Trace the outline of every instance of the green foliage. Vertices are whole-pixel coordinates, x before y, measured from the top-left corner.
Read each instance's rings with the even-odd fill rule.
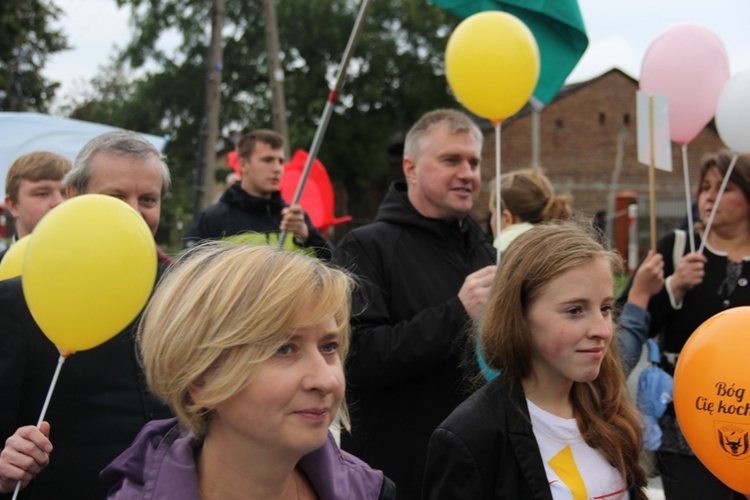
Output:
[[[43,0],[1,0],[0,5],[0,89],[6,93],[0,99],[0,109],[4,111],[45,111],[59,84],[47,81],[40,73],[46,62],[49,55],[69,48],[66,37],[58,30],[50,28],[50,23],[57,19],[61,10],[51,2]]]
[[[368,185],[388,182],[388,149],[422,113],[434,108],[457,105],[448,92],[443,65],[443,53],[447,38],[458,20],[422,0],[376,0],[372,5],[346,80],[318,156],[327,167],[333,180],[345,183],[352,199]],[[95,85],[95,92],[76,105],[75,116],[172,137],[166,149],[174,179],[173,198],[167,202],[165,222],[184,217],[191,212],[193,172],[197,157],[201,119],[204,115],[205,65],[210,37],[210,0],[117,0],[118,5],[131,7],[135,29],[134,37],[113,64],[121,70],[104,72]],[[360,6],[350,0],[277,0],[277,13],[288,120],[290,150],[309,149]],[[268,82],[262,1],[226,0],[220,124],[225,135],[232,129],[271,128],[270,90]],[[168,30],[179,33],[181,41],[176,53],[167,54],[159,48],[159,38]],[[136,79],[127,79],[129,72],[148,63],[148,68],[159,67]]]

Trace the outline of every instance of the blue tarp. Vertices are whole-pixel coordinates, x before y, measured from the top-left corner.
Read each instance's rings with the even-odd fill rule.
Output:
[[[44,114],[27,112],[0,112],[0,201],[5,196],[5,180],[8,169],[15,159],[24,154],[35,151],[47,151],[57,153],[73,161],[75,157],[85,143],[97,135],[118,128],[112,126],[72,119],[57,117]],[[168,138],[145,134],[141,134],[148,140],[161,152]]]

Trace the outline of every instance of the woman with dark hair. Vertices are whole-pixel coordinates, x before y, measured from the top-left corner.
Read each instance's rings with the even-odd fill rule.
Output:
[[[697,197],[700,219],[695,225],[695,247],[705,246],[705,252],[690,252],[688,235],[683,231],[677,230],[661,238],[657,246],[664,259],[665,286],[648,301],[648,311],[651,316],[649,336],[654,337],[658,335],[662,354],[661,367],[671,375],[683,345],[699,325],[712,316],[731,307],[750,305],[750,184],[750,155],[742,155],[738,157],[720,201],[717,196],[732,159],[732,153],[725,150],[705,157],[701,164]],[[746,498],[724,485],[704,467],[691,450],[679,428],[672,404],[659,422],[662,432],[662,444],[657,454],[657,463],[667,499],[706,498],[721,500]],[[715,206],[716,211],[709,233],[705,234],[705,226]],[[640,349],[645,338],[624,342]],[[620,298],[623,302],[630,289],[629,285]],[[622,335],[633,335],[630,331],[623,330]]]

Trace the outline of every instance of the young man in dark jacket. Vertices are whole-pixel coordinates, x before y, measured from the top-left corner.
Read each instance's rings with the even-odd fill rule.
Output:
[[[278,245],[281,231],[289,233],[285,241],[285,248],[302,250],[327,260],[331,258],[331,247],[315,227],[299,205],[288,206],[281,196],[279,190],[284,164],[284,138],[272,130],[257,130],[242,136],[237,145],[239,166],[242,174],[241,180],[228,188],[217,203],[207,208],[196,217],[184,237],[186,248],[206,239],[227,239],[254,244]]]
[[[419,495],[428,441],[432,432],[468,394],[466,384],[467,374],[461,367],[468,340],[467,332],[470,321],[478,316],[486,300],[495,270],[495,254],[490,242],[468,214],[479,195],[482,134],[468,116],[455,110],[437,110],[423,116],[406,135],[403,164],[406,182],[395,182],[390,188],[380,207],[375,222],[347,234],[336,249],[335,260],[361,277],[364,288],[358,309],[362,312],[352,318],[352,347],[347,369],[348,401],[352,414],[352,433],[342,433],[342,447],[381,470],[396,483],[399,499],[417,499]]]
[[[15,222],[15,231],[11,240],[11,245],[20,239],[32,233],[35,227],[44,215],[66,199],[63,184],[63,179],[66,173],[72,169],[72,163],[67,158],[54,153],[43,151],[35,151],[21,156],[15,160],[8,170],[5,182],[5,202],[8,212]],[[0,255],[0,261],[4,257],[6,250],[1,250]]]

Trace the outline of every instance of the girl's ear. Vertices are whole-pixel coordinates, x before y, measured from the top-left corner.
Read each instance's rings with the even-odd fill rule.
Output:
[[[518,222],[515,216],[508,210],[504,209],[501,213],[501,227],[504,228],[512,225]]]

